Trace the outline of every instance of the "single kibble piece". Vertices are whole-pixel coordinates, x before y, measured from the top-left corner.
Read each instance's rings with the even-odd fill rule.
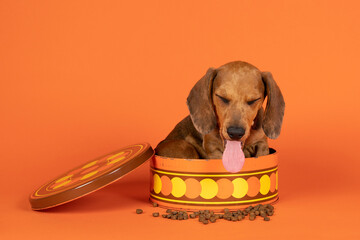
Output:
[[[268,215],[264,212],[266,211],[260,211],[260,216],[262,217],[266,217]]]
[[[158,203],[153,202],[153,207],[158,207]]]
[[[162,214],[163,219],[164,218],[167,218],[168,215],[166,214]]]
[[[204,220],[203,223],[204,224],[208,224],[210,222],[208,220]]]
[[[171,218],[173,220],[177,220],[177,215],[172,215]]]
[[[192,214],[190,214],[190,218],[195,218],[196,216],[194,213]]]
[[[211,217],[210,220],[211,223],[217,222],[216,221],[215,217]]]
[[[141,209],[136,209],[136,213],[139,214],[143,213],[143,210]]]
[[[251,221],[255,220],[256,217],[252,215],[250,215],[249,220]]]
[[[228,207],[227,209],[226,207],[224,210],[224,213],[228,213],[229,211]]]
[[[159,217],[159,213],[158,212],[154,212],[152,215],[154,216],[152,217]]]
[[[167,209],[166,212],[167,213],[171,213],[173,211],[171,209]]]
[[[265,221],[270,221],[270,218],[269,217],[265,217],[264,220]]]
[[[169,219],[171,219],[173,215],[172,214],[168,214],[167,217]]]

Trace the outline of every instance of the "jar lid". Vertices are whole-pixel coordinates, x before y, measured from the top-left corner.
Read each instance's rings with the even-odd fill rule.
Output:
[[[29,200],[33,210],[41,210],[51,208],[69,202],[98,190],[118,180],[128,173],[135,169],[153,157],[154,151],[148,143],[141,143],[128,146],[85,163],[67,172],[43,185],[31,194]]]

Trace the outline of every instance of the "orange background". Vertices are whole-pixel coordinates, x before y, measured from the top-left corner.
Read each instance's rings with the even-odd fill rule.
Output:
[[[117,237],[125,239],[216,238],[246,238],[359,239],[359,218],[357,210],[360,199],[358,138],[359,134],[359,90],[360,22],[358,1],[170,1],[23,1],[1,0],[0,5],[0,99],[1,114],[0,235],[4,239],[51,239],[98,238],[111,239]],[[269,144],[280,152],[280,200],[271,221],[219,222],[205,226],[195,221],[175,222],[149,216],[154,211],[148,203],[148,163],[120,181],[86,197],[46,212],[34,212],[29,209],[28,195],[43,183],[75,166],[129,144],[146,141],[155,147],[188,112],[185,101],[190,89],[209,67],[216,67],[233,60],[248,61],[262,70],[271,70],[286,99],[286,110],[281,137]],[[145,215],[134,215],[135,208],[144,208]]]

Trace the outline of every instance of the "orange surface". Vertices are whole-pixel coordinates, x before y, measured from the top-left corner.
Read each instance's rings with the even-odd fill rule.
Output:
[[[0,5],[0,99],[1,152],[0,239],[115,239],[176,239],[180,238],[201,239],[230,238],[265,239],[360,239],[358,207],[360,201],[359,182],[360,152],[358,148],[360,84],[359,78],[360,34],[359,1],[353,1],[178,1],[23,1],[1,0]],[[279,151],[279,188],[280,200],[276,206],[276,212],[270,222],[256,221],[230,222],[222,221],[204,226],[195,221],[175,222],[149,216],[154,210],[147,202],[149,186],[149,164],[144,165],[118,182],[86,197],[47,212],[34,212],[29,209],[28,195],[43,183],[75,166],[129,144],[146,141],[154,146],[188,113],[185,100],[191,88],[210,66],[216,67],[233,60],[245,60],[264,70],[271,71],[282,90],[286,101],[286,112],[282,133],[279,139],[269,143]],[[143,208],[145,212],[142,216],[134,214],[135,208]]]

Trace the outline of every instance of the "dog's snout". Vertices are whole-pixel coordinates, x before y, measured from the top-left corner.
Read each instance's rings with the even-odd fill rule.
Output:
[[[232,126],[227,129],[227,132],[229,136],[232,140],[238,140],[242,138],[245,133],[245,129],[241,127],[234,127]]]

